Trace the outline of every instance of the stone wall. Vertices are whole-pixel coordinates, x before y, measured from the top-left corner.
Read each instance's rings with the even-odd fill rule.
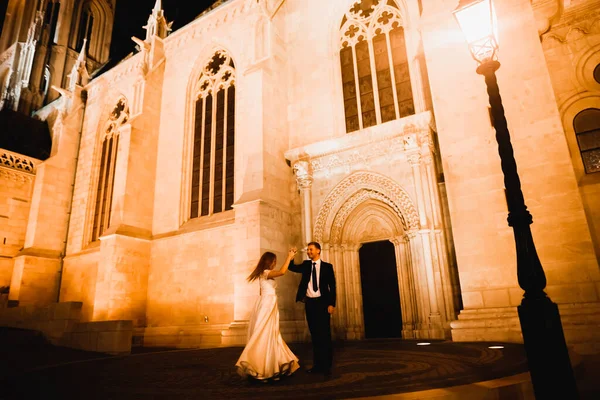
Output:
[[[129,354],[131,350],[132,338],[132,322],[124,320],[110,320],[84,323],[80,322],[82,302],[62,302],[43,307],[27,306],[0,309],[0,326],[38,331],[53,345],[67,347],[84,350],[119,355]]]
[[[13,272],[14,261],[13,257],[23,248],[25,237],[35,175],[35,166],[41,161],[0,149],[0,287],[10,285]]]
[[[563,12],[555,14],[551,25],[541,36],[544,53],[557,102],[573,168],[584,207],[597,258],[600,261],[600,172],[586,174],[573,125],[574,119],[579,112],[591,108],[600,109],[600,80],[594,78],[594,72],[600,64],[600,0],[587,0],[589,1],[573,2]],[[550,18],[546,13],[537,18]]]

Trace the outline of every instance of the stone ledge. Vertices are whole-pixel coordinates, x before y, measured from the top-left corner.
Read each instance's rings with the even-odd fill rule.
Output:
[[[461,310],[458,319],[450,323],[451,328],[452,340],[460,342],[465,341],[497,341],[523,343],[523,341],[517,307],[504,307],[500,308],[477,309]],[[558,304],[563,329],[567,345],[581,354],[600,354],[600,303],[572,303],[570,304]]]
[[[211,324],[209,325],[175,326],[157,327],[147,327],[143,329],[136,329],[136,336],[141,334],[141,339],[136,339],[136,344],[146,347],[162,347],[189,348],[196,348],[200,347],[205,348],[222,347],[221,335],[221,331],[229,326],[228,324]]]
[[[117,355],[129,354],[131,350],[133,327],[133,322],[129,320],[79,322],[81,316],[82,302],[65,302],[53,304],[42,308],[28,306],[0,309],[0,326],[39,331],[54,345],[90,351],[100,352]]]

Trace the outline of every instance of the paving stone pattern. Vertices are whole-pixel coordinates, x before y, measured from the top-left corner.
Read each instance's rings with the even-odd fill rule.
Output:
[[[300,358],[301,368],[292,376],[276,382],[253,382],[237,375],[234,365],[242,350],[240,347],[159,351],[155,349],[138,349],[130,356],[98,358],[85,360],[82,353],[64,355],[58,359],[62,364],[52,366],[47,357],[26,368],[24,360],[19,370],[4,371],[0,399],[143,399],[147,400],[172,399],[337,399],[391,394],[451,386],[516,374],[527,370],[526,358],[522,344],[505,344],[503,350],[489,349],[489,343],[470,343],[432,342],[430,346],[417,346],[415,341],[389,340],[366,340],[358,342],[336,342],[333,376],[328,379],[321,375],[311,375],[304,371],[311,363],[311,349],[308,343],[291,343],[290,347]]]

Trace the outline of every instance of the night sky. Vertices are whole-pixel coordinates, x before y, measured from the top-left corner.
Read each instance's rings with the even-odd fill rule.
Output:
[[[149,17],[155,4],[156,0],[117,0],[116,4],[115,21],[111,45],[111,64],[122,59],[135,49],[135,43],[131,40],[131,36],[135,36],[141,39],[145,39],[146,31],[142,28],[146,24]],[[174,21],[172,26],[173,32],[184,26],[195,19],[195,17],[211,5],[216,0],[162,0],[162,6],[166,18],[168,22]]]

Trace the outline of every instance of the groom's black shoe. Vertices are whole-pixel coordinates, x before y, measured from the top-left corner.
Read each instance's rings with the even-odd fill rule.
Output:
[[[306,370],[306,372],[310,374],[321,373],[323,372],[323,370],[317,366],[313,366],[312,368]]]

